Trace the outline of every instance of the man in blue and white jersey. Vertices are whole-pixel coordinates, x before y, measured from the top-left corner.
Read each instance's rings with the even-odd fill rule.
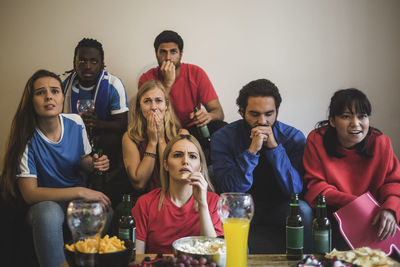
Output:
[[[95,150],[101,149],[110,159],[110,170],[105,179],[107,183],[113,180],[123,180],[123,169],[121,145],[122,135],[127,130],[128,114],[128,107],[126,93],[124,86],[119,78],[104,70],[105,66],[104,61],[104,51],[101,43],[94,39],[84,38],[78,43],[74,53],[74,68],[63,82],[64,94],[65,94],[64,109],[64,113],[76,113],[80,114],[84,122],[90,137],[95,145]],[[77,107],[78,100],[82,101],[89,99],[94,101],[94,108],[82,112],[78,112]],[[107,190],[116,191],[121,191],[118,189],[110,189],[111,185],[107,185]],[[122,197],[118,194],[115,197],[117,202]]]

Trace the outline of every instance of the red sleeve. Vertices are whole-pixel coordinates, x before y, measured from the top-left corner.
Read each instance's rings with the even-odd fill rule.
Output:
[[[136,238],[144,242],[146,242],[147,238],[148,221],[149,217],[148,218],[149,212],[149,208],[147,205],[144,197],[140,197],[136,203],[132,210],[132,215],[134,218],[136,225]]]
[[[148,70],[145,74],[144,72],[139,79],[138,86],[138,90],[143,84],[144,83],[149,80],[158,80],[162,82],[163,79],[157,75],[159,72],[158,67]]]
[[[199,67],[198,68],[198,74],[199,82],[198,86],[199,90],[198,91],[200,102],[203,104],[205,104],[217,98],[219,98],[218,97],[212,84],[209,78],[205,72],[204,70]]]
[[[222,224],[218,214],[218,203],[219,197],[218,195],[214,193],[208,192],[209,206],[209,210],[211,219],[213,223],[217,236],[224,236],[224,234]]]
[[[315,207],[315,201],[318,195],[322,193],[326,196],[327,205],[340,208],[358,197],[357,196],[339,191],[334,185],[328,183],[325,176],[325,168],[329,167],[329,157],[326,153],[322,141],[322,136],[314,130],[308,136],[303,157],[303,161],[305,172],[304,179],[307,186],[307,190],[305,196],[306,201],[310,204],[311,207]]]
[[[149,80],[151,80],[146,76],[148,76],[147,73],[143,73],[140,78],[138,84],[138,90],[143,84],[144,83]]]
[[[400,220],[400,170],[399,161],[393,151],[391,142],[389,138],[385,135],[381,135],[376,139],[382,138],[384,145],[381,151],[375,151],[374,156],[380,157],[382,153],[388,153],[387,164],[387,170],[385,180],[383,185],[379,190],[379,202],[384,204],[381,205],[381,209],[388,209],[394,211],[396,218],[398,224]]]

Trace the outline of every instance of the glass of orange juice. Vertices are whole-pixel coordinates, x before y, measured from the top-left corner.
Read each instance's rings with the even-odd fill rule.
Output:
[[[254,203],[250,194],[244,193],[222,193],[218,203],[218,213],[223,225],[227,254],[226,267],[247,266],[247,245],[250,222],[254,213]]]

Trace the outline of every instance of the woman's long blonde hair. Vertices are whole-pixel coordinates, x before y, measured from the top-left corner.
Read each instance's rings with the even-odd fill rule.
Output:
[[[165,112],[164,125],[166,137],[170,140],[177,135],[177,133],[181,126],[174,112],[170,103],[169,98],[162,83],[158,81],[154,80],[149,80],[144,83],[139,89],[136,96],[132,109],[131,116],[127,132],[129,137],[137,144],[145,140],[146,138],[147,121],[142,112],[140,107],[140,103],[141,99],[145,93],[153,89],[158,88],[163,92],[167,108]]]
[[[170,140],[165,149],[163,155],[163,159],[162,163],[168,164],[168,157],[171,152],[173,145],[177,142],[181,140],[185,139],[194,144],[199,152],[200,157],[201,173],[205,179],[208,184],[208,191],[215,192],[214,188],[209,178],[206,160],[205,155],[202,149],[200,144],[194,136],[181,134],[176,136],[171,140]],[[165,170],[164,165],[160,169],[161,193],[158,208],[159,211],[163,204],[164,199],[168,189],[170,181],[169,172]]]

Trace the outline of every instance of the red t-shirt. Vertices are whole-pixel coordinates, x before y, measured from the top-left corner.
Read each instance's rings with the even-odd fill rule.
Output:
[[[307,139],[303,159],[305,171],[304,179],[307,184],[307,190],[304,198],[309,202],[311,206],[315,206],[315,198],[321,193],[325,194],[327,204],[339,208],[347,204],[359,196],[369,191],[379,202],[382,209],[389,209],[395,212],[397,221],[399,223],[400,215],[400,168],[399,161],[393,151],[390,139],[384,134],[378,135],[374,133],[368,136],[368,147],[373,155],[372,159],[360,155],[353,149],[347,149],[343,147],[339,147],[339,152],[346,156],[343,158],[329,157],[323,145],[323,137],[321,134],[325,133],[326,128],[322,128],[320,134],[315,130],[310,133]]]
[[[195,201],[193,195],[185,205],[179,208],[170,199],[168,193],[166,194],[162,208],[158,211],[159,197],[160,199],[161,188],[157,188],[139,198],[135,206],[132,211],[136,224],[136,238],[146,243],[146,253],[172,253],[172,242],[180,238],[188,236],[200,236],[200,227],[199,214],[194,208]],[[223,231],[221,222],[217,212],[217,204],[219,197],[216,193],[207,192],[207,200],[211,219],[213,223],[217,236],[223,235]]]
[[[183,127],[187,128],[193,125],[194,123],[190,118],[190,114],[196,105],[199,109],[201,104],[205,105],[210,101],[218,98],[214,88],[205,71],[196,65],[181,63],[180,66],[180,73],[173,85],[169,94],[170,100],[175,112]],[[156,80],[163,81],[163,77],[158,67],[149,70],[140,77],[139,82],[139,88],[145,82],[149,80]]]

